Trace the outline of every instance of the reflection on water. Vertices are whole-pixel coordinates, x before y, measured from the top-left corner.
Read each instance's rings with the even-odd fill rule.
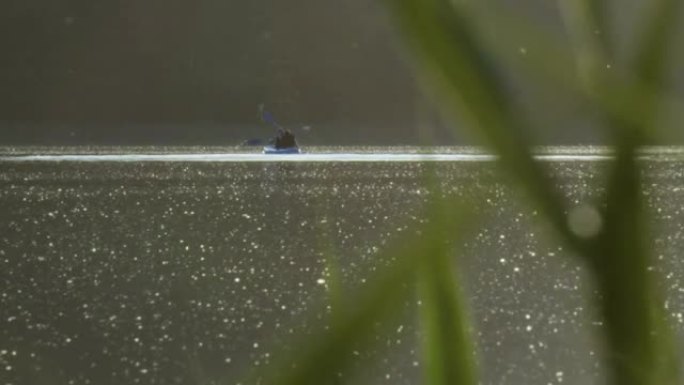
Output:
[[[587,296],[592,290],[581,267],[548,235],[545,225],[514,191],[503,185],[493,162],[227,162],[3,162],[0,166],[0,383],[17,384],[161,384],[238,383],[246,370],[268,364],[278,348],[296,352],[296,346],[287,346],[292,335],[312,331],[313,319],[323,317],[330,273],[325,252],[335,250],[344,287],[361,286],[379,266],[374,257],[381,248],[422,220],[421,207],[433,193],[423,183],[424,170],[434,169],[446,195],[470,199],[487,218],[468,240],[461,262],[477,341],[484,384],[590,384],[600,382],[599,347],[594,335],[601,326],[593,315]],[[656,240],[654,248],[665,272],[669,311],[681,332],[682,306],[681,264],[676,257],[684,241],[682,235],[684,192],[681,156],[663,152],[643,161],[647,174],[645,193],[655,217]],[[357,353],[360,365],[373,355],[380,358],[362,373],[371,383],[420,384],[420,364],[412,302],[407,304],[407,314],[378,337],[378,348]],[[587,207],[604,192],[599,184],[607,162],[560,161],[548,162],[572,205]]]

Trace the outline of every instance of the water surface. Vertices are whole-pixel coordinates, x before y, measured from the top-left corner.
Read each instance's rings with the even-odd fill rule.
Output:
[[[547,225],[497,171],[495,158],[474,148],[315,148],[296,158],[269,158],[245,148],[3,148],[0,157],[0,384],[236,384],[248,370],[265,366],[281,349],[297,353],[290,336],[313,331],[317,318],[325,318],[331,254],[335,256],[346,291],[364,284],[383,264],[375,258],[380,251],[424,220],[423,207],[433,194],[424,181],[426,171],[436,172],[443,192],[454,199],[467,199],[485,219],[473,231],[458,259],[462,269],[477,342],[484,384],[600,384],[600,344],[595,335],[602,328],[591,309],[591,287],[584,270],[549,234]],[[642,158],[646,182],[643,190],[653,217],[655,256],[663,273],[668,309],[681,339],[683,294],[681,261],[684,185],[682,150],[674,148],[644,150]],[[419,384],[421,366],[414,308],[416,300],[406,303],[406,314],[377,335],[378,346],[357,352],[360,374],[344,374],[351,381],[362,377],[366,383]],[[592,204],[604,194],[601,178],[610,162],[610,151],[600,148],[544,148],[539,159],[549,168],[572,207]]]

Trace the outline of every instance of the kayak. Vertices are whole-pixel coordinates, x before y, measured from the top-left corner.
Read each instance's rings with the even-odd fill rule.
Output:
[[[273,146],[265,146],[263,149],[263,153],[266,154],[298,154],[300,153],[300,149],[298,147],[276,148]]]

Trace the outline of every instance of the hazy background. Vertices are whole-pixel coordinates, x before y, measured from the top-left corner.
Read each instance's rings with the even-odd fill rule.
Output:
[[[258,120],[258,106],[264,103],[284,126],[294,129],[303,144],[456,144],[466,142],[457,123],[451,126],[442,121],[418,85],[381,2],[376,0],[248,0],[130,0],[108,1],[76,0],[5,0],[0,5],[0,144],[236,144],[247,138],[269,137],[273,130]],[[542,143],[593,143],[601,140],[585,122],[586,111],[576,101],[557,99],[553,87],[533,87],[521,80],[511,80],[511,86],[524,104],[533,97],[546,101],[548,105],[527,102],[527,108],[536,112]],[[513,5],[542,29],[563,38],[562,23],[554,2],[526,0]],[[616,30],[629,24],[644,2],[634,0],[620,2]],[[427,127],[434,131],[426,140],[416,127]],[[535,49],[531,42],[519,42],[526,49]]]

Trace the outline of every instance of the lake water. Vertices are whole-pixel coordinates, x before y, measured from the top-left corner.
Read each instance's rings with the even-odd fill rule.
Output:
[[[282,350],[295,353],[297,346],[283,346],[295,334],[311,332],[316,314],[323,314],[329,278],[329,255],[338,256],[343,288],[362,286],[380,266],[373,257],[424,219],[422,210],[432,193],[424,182],[427,170],[436,173],[443,192],[454,199],[468,199],[483,217],[458,257],[474,329],[483,384],[598,384],[602,379],[598,333],[601,327],[593,312],[590,297],[592,289],[582,266],[550,235],[547,226],[497,171],[495,159],[472,148],[316,148],[294,158],[265,157],[241,148],[1,148],[0,153],[0,384],[238,384],[248,370],[268,364]],[[684,246],[684,152],[677,148],[653,148],[645,152],[641,161],[645,171],[644,193],[653,216],[654,255],[663,271],[668,310],[680,339],[684,343],[684,265],[678,257]],[[420,384],[421,372],[417,325],[411,300],[404,315],[377,335],[378,347],[357,353],[361,383]],[[571,207],[594,203],[603,193],[602,179],[611,158],[605,149],[586,147],[543,148],[540,159],[554,174]]]

